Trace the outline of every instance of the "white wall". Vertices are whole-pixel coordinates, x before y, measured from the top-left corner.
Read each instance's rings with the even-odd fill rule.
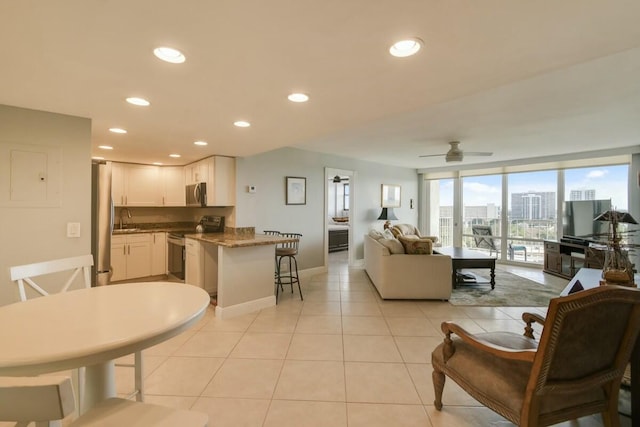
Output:
[[[326,219],[325,194],[325,167],[352,170],[356,173],[350,183],[351,196],[354,200],[354,209],[351,213],[356,259],[363,259],[363,235],[373,228],[382,229],[382,222],[377,220],[381,210],[381,184],[401,184],[401,207],[394,210],[399,220],[394,222],[417,224],[417,197],[418,177],[415,169],[402,168],[292,148],[285,148],[253,156],[237,159],[237,186],[236,227],[255,227],[258,234],[267,229],[285,232],[298,232],[303,234],[300,246],[299,265],[301,269],[306,269],[323,266],[325,253],[325,223]],[[286,176],[306,177],[307,205],[285,205],[285,180]],[[248,185],[256,185],[256,193],[247,193]],[[409,209],[409,199],[414,199],[414,209]]]
[[[91,253],[91,120],[88,119],[0,105],[0,143],[61,147],[61,193],[59,206],[42,208],[18,207],[0,207],[0,234],[2,241],[0,248],[0,306],[18,300],[16,286],[10,281],[9,266]],[[81,238],[66,238],[67,222],[78,222],[81,226]]]

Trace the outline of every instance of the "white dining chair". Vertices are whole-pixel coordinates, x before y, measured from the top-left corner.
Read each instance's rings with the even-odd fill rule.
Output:
[[[26,301],[32,294],[46,296],[50,294],[68,291],[80,273],[82,273],[82,280],[85,288],[91,287],[91,268],[93,264],[93,255],[85,255],[10,267],[11,280],[17,283],[21,301]],[[117,363],[116,366],[134,368],[134,391],[129,394],[127,398],[135,396],[137,401],[144,402],[143,360],[142,355],[139,351],[134,353],[134,363]],[[41,286],[35,282],[34,278],[64,272],[71,272],[70,276],[63,285],[56,290],[45,290],[48,286]],[[84,368],[79,368],[78,373],[78,408],[83,409],[82,402],[84,394]],[[32,290],[27,292],[28,288]]]
[[[75,398],[69,377],[53,376],[41,376],[39,377],[0,377],[0,421],[17,422],[16,427],[25,427],[31,422],[35,422],[37,427],[62,427],[62,420],[75,411]],[[147,427],[206,427],[208,423],[208,415],[194,411],[173,409],[168,407],[118,398],[111,398],[99,403],[69,424],[64,423],[70,427],[107,427],[126,426]]]

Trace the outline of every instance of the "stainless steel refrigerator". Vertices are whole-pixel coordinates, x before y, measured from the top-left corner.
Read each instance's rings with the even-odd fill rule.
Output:
[[[94,265],[92,271],[92,286],[101,286],[110,284],[111,274],[111,261],[110,257],[111,245],[111,237],[113,229],[114,207],[112,200],[111,190],[112,167],[111,162],[100,162],[94,161],[92,164],[92,253],[94,260]]]

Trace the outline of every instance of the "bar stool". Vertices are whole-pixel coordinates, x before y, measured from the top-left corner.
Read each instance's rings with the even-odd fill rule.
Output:
[[[298,252],[299,242],[303,234],[295,233],[280,233],[280,236],[297,239],[292,242],[281,243],[280,246],[276,247],[276,275],[277,279],[276,290],[276,301],[277,303],[279,290],[283,290],[283,284],[290,284],[292,294],[293,292],[293,284],[297,282],[301,299],[303,300],[298,272],[298,269],[296,256]],[[282,261],[284,258],[288,258],[288,273],[284,274],[282,270]]]

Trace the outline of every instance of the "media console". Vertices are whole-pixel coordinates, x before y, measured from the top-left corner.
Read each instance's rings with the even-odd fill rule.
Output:
[[[543,271],[558,276],[571,279],[581,267],[599,269],[603,269],[605,251],[598,248],[589,246],[589,242],[571,239],[561,239],[561,242],[553,241],[544,241],[544,264]]]

